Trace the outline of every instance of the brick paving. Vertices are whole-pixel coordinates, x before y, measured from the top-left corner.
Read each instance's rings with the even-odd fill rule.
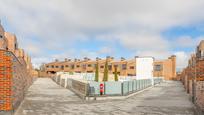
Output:
[[[194,106],[189,99],[189,96],[186,94],[182,85],[180,82],[165,82],[136,95],[127,99],[110,101],[111,100],[103,101],[89,101],[91,102],[84,101],[79,98],[70,91],[61,87],[54,83],[51,79],[45,78],[39,78],[30,88],[26,95],[25,100],[19,108],[15,115],[120,115],[178,115],[194,115]]]

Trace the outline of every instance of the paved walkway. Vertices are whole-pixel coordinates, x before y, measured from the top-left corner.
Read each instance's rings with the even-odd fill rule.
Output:
[[[180,82],[167,82],[163,83],[145,91],[134,96],[124,100],[104,101],[94,101],[88,102],[80,100],[80,99],[67,89],[62,88],[54,83],[52,80],[45,78],[39,78],[30,88],[26,96],[25,100],[19,108],[15,115],[194,115],[194,108],[193,104],[189,100],[188,95],[186,94],[182,85]]]

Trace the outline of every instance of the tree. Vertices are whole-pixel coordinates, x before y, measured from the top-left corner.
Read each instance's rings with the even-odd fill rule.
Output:
[[[74,73],[73,72],[69,72],[69,75],[74,75]]]
[[[98,82],[99,80],[99,69],[98,71],[99,67],[98,69],[99,64],[98,66],[98,61],[97,61],[95,73],[95,81]]]
[[[104,74],[103,81],[108,81],[108,60],[106,59],[104,71]]]
[[[115,66],[115,70],[114,75],[115,81],[118,81],[118,77],[117,66]]]

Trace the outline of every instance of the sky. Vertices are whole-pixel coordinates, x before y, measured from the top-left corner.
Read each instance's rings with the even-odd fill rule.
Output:
[[[121,57],[128,59],[134,58],[134,56],[152,56],[159,60],[160,59],[165,59],[172,55],[177,55],[177,68],[180,69],[186,66],[191,53],[195,52],[195,48],[204,37],[204,0],[0,0],[0,17],[1,23],[6,31],[13,33],[17,36],[19,46],[26,50],[31,57],[34,67],[39,67],[40,64],[50,62],[57,58],[62,60],[64,58],[81,58],[88,57],[94,59],[97,57],[105,58],[107,56],[112,56],[118,59]]]

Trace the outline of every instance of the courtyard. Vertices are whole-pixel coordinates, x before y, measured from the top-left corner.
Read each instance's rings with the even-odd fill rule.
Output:
[[[195,113],[194,105],[190,100],[188,94],[186,94],[181,82],[175,81],[166,81],[131,97],[126,99],[120,100],[115,100],[109,101],[111,100],[99,101],[88,101],[82,100],[72,92],[67,89],[63,88],[48,78],[38,78],[34,83],[29,89],[26,94],[25,98],[21,105],[15,113],[15,115],[119,115],[117,114],[124,115],[194,115]]]

